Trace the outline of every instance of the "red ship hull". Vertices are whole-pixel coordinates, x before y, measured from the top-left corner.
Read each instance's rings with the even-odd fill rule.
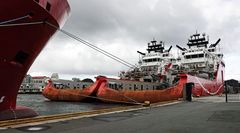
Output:
[[[0,8],[0,17],[2,22],[28,15],[28,17],[23,19],[8,23],[0,26],[0,36],[1,34],[0,42],[2,43],[0,51],[0,74],[2,75],[0,79],[1,88],[0,89],[0,120],[7,119],[12,119],[26,117],[36,116],[37,114],[32,110],[28,108],[16,107],[16,99],[18,92],[19,88],[24,77],[35,59],[44,47],[48,41],[56,31],[58,29],[55,29],[45,23],[46,21],[59,27],[64,23],[68,15],[70,8],[66,0],[57,1],[59,0],[54,0],[47,2],[47,0],[39,0],[39,3],[33,0],[9,0],[1,3]]]
[[[196,96],[204,96],[217,95],[221,95],[223,93],[224,89],[224,76],[225,72],[224,67],[225,69],[225,65],[222,61],[220,64],[219,62],[218,71],[214,74],[216,74],[215,77],[217,77],[213,80],[209,80],[200,78],[193,76],[188,75],[187,82],[190,83],[190,82],[194,83],[194,87],[192,91],[193,95]]]

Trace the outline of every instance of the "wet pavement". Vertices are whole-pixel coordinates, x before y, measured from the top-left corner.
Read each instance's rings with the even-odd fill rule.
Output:
[[[157,107],[152,107],[141,110],[137,110],[133,111],[110,114],[84,118],[54,123],[45,124],[34,126],[30,126],[13,129],[0,130],[1,133],[23,133],[27,132],[60,133],[112,133],[110,132],[119,133],[157,133],[155,132],[173,133],[177,132],[178,133],[216,133],[227,133],[225,132],[234,133],[240,133],[240,102],[231,102],[225,103],[225,99],[224,95],[221,97],[216,96],[208,97],[194,98],[192,102],[184,102],[177,104],[165,106]]]

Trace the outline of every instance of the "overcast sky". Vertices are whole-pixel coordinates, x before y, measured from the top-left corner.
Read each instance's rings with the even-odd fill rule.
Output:
[[[71,14],[68,20],[63,27],[63,29],[94,44],[99,47],[133,64],[137,63],[139,56],[136,51],[140,51],[145,52],[148,42],[154,38],[165,42],[167,48],[173,45],[173,50],[177,50],[175,45],[179,45],[185,47],[189,36],[197,31],[200,33],[205,33],[210,36],[210,43],[216,42],[218,38],[221,38],[220,46],[224,54],[224,58],[226,66],[226,79],[234,78],[240,80],[240,54],[239,50],[240,46],[240,1],[236,0],[68,0],[71,7]],[[61,78],[81,77],[81,79],[98,75],[117,76],[119,71],[128,69],[129,68],[109,58],[74,40],[61,33],[58,32],[48,43],[36,60],[29,71],[30,74],[34,76],[45,75],[50,77],[53,72],[58,73]]]

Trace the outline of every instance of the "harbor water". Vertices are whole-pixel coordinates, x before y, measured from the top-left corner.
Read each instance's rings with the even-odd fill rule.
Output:
[[[125,106],[121,104],[112,104],[100,102],[93,102],[89,103],[79,102],[66,102],[54,101],[50,101],[40,94],[18,94],[17,99],[17,105],[26,106],[31,108],[41,115],[49,115],[66,113],[75,112],[81,112],[94,110],[101,109],[110,108],[120,106]]]

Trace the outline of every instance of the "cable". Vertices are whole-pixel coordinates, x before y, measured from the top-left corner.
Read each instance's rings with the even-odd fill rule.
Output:
[[[41,21],[36,21],[38,22],[30,22],[24,23],[10,24],[0,24],[0,27],[6,27],[19,26],[32,25],[42,24],[45,22]]]
[[[20,17],[8,20],[0,22],[0,25],[13,22],[27,18],[31,17],[30,16],[29,14],[21,17]]]
[[[82,43],[95,50],[111,58],[116,61],[118,61],[118,62],[131,68],[135,68],[136,66],[114,55],[98,47],[89,42],[82,39],[66,31],[61,29],[54,25],[46,21],[45,23],[56,29],[61,32],[74,39]]]
[[[31,22],[21,23],[9,24],[7,23],[13,22],[24,19],[28,17],[30,17],[30,15],[25,15],[25,16],[1,22],[0,23],[0,27],[6,27],[17,26],[32,25],[41,24],[45,23],[56,29],[61,32],[70,37],[78,41],[95,50],[105,55],[106,56],[107,56],[120,63],[131,68],[135,68],[136,66],[131,64],[131,63],[128,62],[102,49],[96,46],[91,43],[84,40],[66,31],[61,29],[58,27],[46,21],[44,22],[45,21]]]

